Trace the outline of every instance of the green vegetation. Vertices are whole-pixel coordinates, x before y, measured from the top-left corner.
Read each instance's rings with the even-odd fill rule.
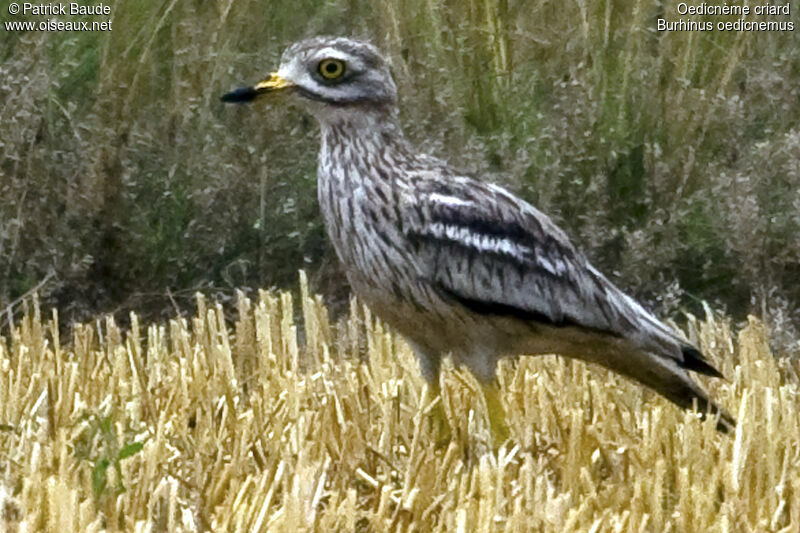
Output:
[[[80,421],[83,429],[73,444],[76,458],[89,461],[93,466],[91,474],[93,491],[96,498],[99,499],[108,494],[108,478],[107,471],[109,467],[113,467],[116,473],[116,494],[124,492],[123,476],[121,466],[121,462],[139,452],[144,446],[144,442],[132,441],[127,443],[120,447],[117,441],[116,429],[110,416],[100,417],[86,414]],[[100,452],[95,456],[93,448],[96,444]]]
[[[239,108],[221,105],[219,95],[237,85],[253,81],[275,66],[283,46],[299,38],[320,33],[369,37],[391,56],[402,99],[403,119],[410,137],[453,162],[510,187],[553,216],[598,265],[624,287],[667,314],[682,306],[698,312],[700,300],[711,300],[740,319],[753,309],[785,332],[800,320],[800,128],[800,55],[795,32],[656,32],[656,18],[677,19],[676,2],[547,2],[392,0],[160,2],[112,2],[112,32],[0,32],[0,302],[4,307],[37,286],[44,301],[57,306],[65,316],[88,318],[101,311],[115,311],[122,320],[133,307],[151,317],[190,307],[195,289],[230,299],[235,288],[290,287],[298,267],[310,269],[313,282],[339,308],[346,306],[346,290],[322,228],[315,197],[316,126],[298,111],[270,104]],[[800,27],[796,4],[791,19]],[[8,1],[0,4],[5,21]]]
[[[444,365],[442,403],[455,439],[440,446],[430,412],[433,407],[411,349],[353,302],[349,316],[333,324],[325,307],[302,286],[300,305],[304,328],[293,320],[298,313],[290,293],[262,292],[254,302],[240,295],[234,317],[198,297],[196,315],[142,327],[134,314],[129,331],[123,332],[111,316],[93,325],[75,325],[69,344],[62,344],[56,317],[45,321],[35,305],[0,338],[0,444],[3,456],[0,478],[0,528],[4,531],[80,532],[449,531],[666,531],[697,532],[800,531],[800,368],[797,360],[770,351],[766,327],[753,317],[736,337],[727,318],[709,313],[705,322],[690,317],[686,333],[730,380],[703,380],[713,397],[738,417],[737,431],[727,436],[716,431],[714,425],[613,374],[554,356],[530,357],[501,365],[502,400],[512,437],[494,452],[479,385],[470,374]]]

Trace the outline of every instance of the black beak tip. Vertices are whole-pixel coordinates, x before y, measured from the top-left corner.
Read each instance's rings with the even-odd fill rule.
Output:
[[[225,94],[221,97],[221,101],[227,103],[245,103],[254,100],[259,93],[254,87],[241,87]]]

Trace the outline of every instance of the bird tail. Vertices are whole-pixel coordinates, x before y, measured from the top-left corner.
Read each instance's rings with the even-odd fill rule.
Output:
[[[630,366],[626,369],[629,376],[650,388],[681,408],[689,410],[696,407],[703,417],[709,414],[717,419],[717,429],[725,434],[734,431],[736,426],[736,421],[726,410],[710,400],[705,391],[690,378],[687,368],[708,375],[723,377],[701,357],[686,367],[681,367],[672,359],[668,359],[652,354],[647,354],[650,358],[655,359],[659,364],[639,365],[635,367]],[[692,355],[698,351],[692,348]]]

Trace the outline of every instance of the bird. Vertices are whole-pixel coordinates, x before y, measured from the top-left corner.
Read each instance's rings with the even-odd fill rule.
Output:
[[[352,38],[319,36],[296,41],[283,51],[278,69],[261,82],[225,93],[222,102],[243,103],[280,94],[312,115],[321,127],[317,166],[318,200],[326,231],[355,295],[409,343],[432,390],[438,391],[442,358],[449,356],[455,364],[468,368],[482,385],[494,437],[502,439],[509,435],[496,385],[496,368],[501,358],[552,353],[600,365],[650,388],[681,408],[714,416],[719,431],[734,430],[736,421],[690,377],[690,371],[720,379],[723,375],[693,346],[610,281],[588,261],[550,217],[506,189],[458,170],[444,160],[416,149],[404,134],[398,118],[398,92],[388,61],[374,44]]]

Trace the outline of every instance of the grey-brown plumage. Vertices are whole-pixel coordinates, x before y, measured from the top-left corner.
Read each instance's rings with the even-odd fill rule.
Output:
[[[455,362],[468,366],[483,382],[493,379],[499,358],[527,354],[556,353],[593,362],[639,381],[685,409],[696,401],[700,410],[718,412],[721,429],[733,428],[734,420],[712,402],[689,377],[688,370],[716,377],[721,376],[702,355],[593,268],[548,216],[502,188],[467,177],[440,160],[415,151],[405,139],[396,119],[396,88],[386,62],[374,46],[345,38],[313,38],[293,44],[284,52],[278,72],[251,88],[236,90],[222,98],[226,101],[249,101],[266,92],[289,93],[317,119],[322,129],[318,166],[318,196],[326,228],[354,292],[383,319],[406,337],[418,355],[423,373],[430,380],[436,380],[441,357],[450,353]]]

